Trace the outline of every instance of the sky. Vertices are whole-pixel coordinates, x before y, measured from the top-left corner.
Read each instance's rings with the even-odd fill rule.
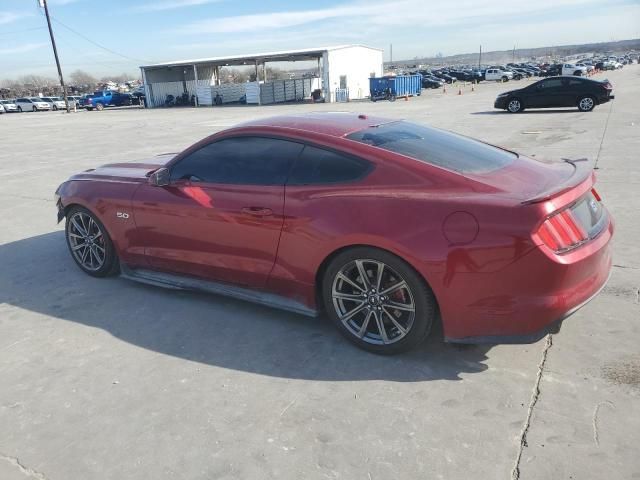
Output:
[[[481,44],[484,51],[583,43],[640,38],[640,0],[353,0],[308,2],[297,0],[109,0],[47,0],[64,73],[82,69],[96,76],[126,72],[137,75],[139,65],[175,60],[357,43],[385,49],[385,60],[389,60],[389,44],[393,43],[393,57],[397,60],[428,56],[475,52]],[[12,78],[28,74],[56,76],[55,65],[45,19],[37,0],[0,0],[0,78]]]

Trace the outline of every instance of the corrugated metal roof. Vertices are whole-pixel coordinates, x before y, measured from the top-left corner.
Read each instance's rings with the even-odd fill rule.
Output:
[[[244,55],[238,55],[214,57],[166,62],[140,66],[142,68],[170,67],[175,66],[205,64],[233,64],[237,65],[241,62],[253,62],[257,59],[260,63],[263,61],[286,61],[291,59],[300,60],[304,60],[304,57],[317,57],[321,55],[325,52],[354,47],[361,47],[373,50],[384,51],[380,49],[359,44],[333,46],[294,50],[261,53]]]

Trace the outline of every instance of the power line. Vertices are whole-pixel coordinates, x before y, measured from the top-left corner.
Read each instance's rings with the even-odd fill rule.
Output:
[[[35,27],[19,30],[10,31],[6,31],[0,32],[0,35],[7,35],[16,33],[29,32],[27,31],[41,30],[45,29],[48,27],[41,26],[39,27]]]
[[[82,38],[86,41],[110,53],[135,62],[150,63],[145,60],[135,58],[122,54],[102,45],[92,40],[81,33],[68,26],[51,15],[51,17],[54,21],[60,25],[78,36]]]

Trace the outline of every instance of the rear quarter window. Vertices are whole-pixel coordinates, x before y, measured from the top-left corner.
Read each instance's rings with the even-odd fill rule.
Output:
[[[371,164],[365,160],[328,150],[307,145],[295,163],[289,177],[288,185],[303,185],[330,184],[350,182],[356,181],[366,176],[372,168]]]
[[[348,139],[407,156],[419,161],[461,173],[480,174],[498,170],[509,165],[517,158],[517,154],[476,140],[449,132],[404,121],[399,121],[368,128],[348,135]]]

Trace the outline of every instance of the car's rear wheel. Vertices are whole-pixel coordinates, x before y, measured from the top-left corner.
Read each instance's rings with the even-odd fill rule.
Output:
[[[511,113],[518,113],[524,110],[524,108],[521,100],[517,98],[512,98],[508,100],[507,105],[507,110]]]
[[[20,105],[18,108],[18,112],[21,113],[23,112],[22,108]]]
[[[75,262],[85,273],[97,277],[103,277],[117,272],[118,266],[117,256],[112,242],[102,222],[91,212],[85,208],[77,206],[71,208],[66,217],[65,232],[68,247]]]
[[[422,342],[428,335],[436,314],[436,303],[432,292],[415,270],[402,260],[390,253],[370,247],[355,247],[339,254],[332,260],[325,272],[322,282],[322,290],[325,309],[342,334],[350,341],[363,349],[380,354],[393,354],[410,350]]]
[[[584,96],[578,99],[578,109],[583,112],[588,112],[593,110],[595,106],[596,103],[594,98],[590,96]]]

